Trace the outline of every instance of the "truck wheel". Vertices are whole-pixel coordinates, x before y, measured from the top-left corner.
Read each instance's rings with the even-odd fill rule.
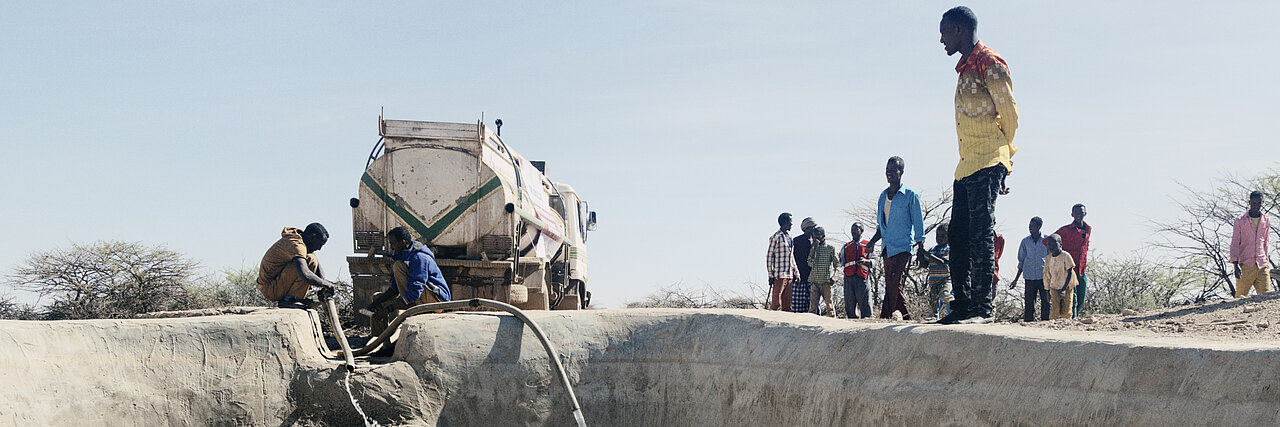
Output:
[[[527,303],[529,299],[529,294],[527,288],[522,285],[510,285],[506,302],[512,305],[519,305]]]

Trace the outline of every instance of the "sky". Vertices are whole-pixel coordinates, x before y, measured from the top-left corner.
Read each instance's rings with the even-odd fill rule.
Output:
[[[0,204],[0,272],[7,274],[30,254],[105,239],[165,246],[200,262],[205,271],[254,267],[283,227],[322,222],[333,235],[318,257],[330,276],[348,277],[344,258],[352,253],[349,199],[354,196],[383,111],[391,119],[472,123],[502,118],[504,140],[528,159],[545,160],[551,179],[571,184],[599,215],[599,229],[589,235],[589,288],[599,306],[620,307],[672,283],[742,292],[766,280],[764,257],[779,212],[815,217],[827,230],[847,230],[851,220],[842,213],[884,190],[884,160],[897,154],[906,160],[905,186],[932,197],[951,185],[958,156],[952,119],[957,56],[948,57],[939,41],[938,21],[953,2],[640,1],[636,2],[130,2],[11,1],[0,5],[0,152],[4,204]],[[1278,2],[1077,2],[973,2],[981,40],[1009,61],[1020,117],[1010,194],[997,200],[998,231],[1020,239],[1031,216],[1043,216],[1047,229],[1068,223],[1071,204],[1086,203],[1093,227],[1092,254],[1121,255],[1147,250],[1152,222],[1177,216],[1178,183],[1204,188],[1225,173],[1251,175],[1277,167],[1280,107],[1274,17],[1280,15]]]

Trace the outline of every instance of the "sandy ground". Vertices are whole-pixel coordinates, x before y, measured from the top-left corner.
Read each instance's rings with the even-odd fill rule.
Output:
[[[1280,292],[1271,292],[1262,295],[1211,303],[1205,303],[1165,309],[1139,312],[1128,312],[1118,315],[1096,315],[1081,319],[1024,323],[1020,320],[1015,324],[1024,326],[1059,330],[1100,331],[1136,336],[1172,338],[1196,338],[1218,341],[1280,341]]]
[[[1231,342],[1274,342],[1280,345],[1280,290],[1269,293],[1242,298],[1216,302],[1195,304],[1165,309],[1142,311],[1127,311],[1123,314],[1113,315],[1095,315],[1080,319],[1063,319],[1048,321],[1024,322],[1020,319],[998,319],[992,324],[1017,326],[1075,332],[1096,332],[1114,335],[1164,339],[1169,339],[1169,344],[1177,344],[1181,338],[1193,338],[1212,341]],[[909,321],[868,318],[854,321],[862,323],[931,324],[933,319]],[[1075,335],[1075,339],[1087,339],[1087,335]]]
[[[1180,338],[1194,338],[1212,341],[1237,342],[1273,341],[1280,344],[1280,292],[1271,292],[1265,294],[1217,302],[1196,304],[1164,309],[1144,311],[1127,311],[1123,314],[1113,315],[1095,315],[1077,319],[1062,319],[1047,321],[1024,322],[1020,319],[1001,319],[992,324],[1011,325],[1064,331],[1099,332],[1117,335],[1156,338],[1169,338],[1172,345]],[[882,323],[905,323],[900,320],[862,319],[856,322]],[[925,321],[915,322],[906,323],[930,323]]]

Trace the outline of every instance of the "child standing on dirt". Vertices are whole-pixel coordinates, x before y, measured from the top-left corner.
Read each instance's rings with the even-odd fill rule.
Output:
[[[815,227],[814,232],[814,245],[808,259],[808,263],[812,269],[810,273],[809,281],[813,287],[810,300],[810,312],[814,314],[821,314],[819,308],[819,297],[825,305],[826,315],[835,317],[834,306],[832,300],[832,289],[834,282],[832,275],[839,267],[836,249],[831,245],[825,242],[825,230],[821,227]]]
[[[926,282],[928,287],[928,298],[929,308],[934,319],[944,316],[950,312],[947,304],[950,299],[949,285],[950,279],[949,254],[950,256],[948,224],[939,224],[935,231],[935,238],[937,245],[928,251],[922,261],[927,262],[928,273]]]
[[[856,222],[851,225],[850,232],[851,240],[842,247],[840,263],[844,265],[844,282],[845,314],[848,319],[871,317],[869,288],[866,283],[872,263],[866,240],[860,240],[863,232],[863,226]]]
[[[1070,254],[1062,250],[1062,238],[1057,234],[1050,234],[1045,241],[1050,253],[1045,257],[1043,274],[1045,289],[1049,291],[1051,307],[1050,312],[1050,320],[1064,318],[1072,318],[1072,312],[1073,290],[1077,283],[1074,260]]]

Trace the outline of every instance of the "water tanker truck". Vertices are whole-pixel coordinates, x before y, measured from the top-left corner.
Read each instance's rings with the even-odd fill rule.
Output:
[[[385,233],[396,226],[405,226],[433,251],[455,299],[486,298],[510,303],[522,309],[578,309],[588,307],[591,293],[587,289],[587,234],[596,228],[596,215],[569,185],[548,180],[543,162],[527,161],[500,138],[501,120],[496,121],[496,131],[482,123],[450,123],[378,119],[380,139],[373,148],[359,182],[358,197],[351,200],[355,254],[347,258],[352,277],[354,303],[361,307],[389,285],[391,258]]]

